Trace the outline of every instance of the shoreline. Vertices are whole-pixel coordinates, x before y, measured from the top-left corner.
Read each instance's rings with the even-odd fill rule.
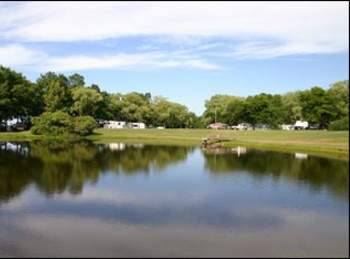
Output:
[[[229,140],[219,144],[223,147],[231,148],[238,146],[244,146],[249,148],[292,153],[299,152],[313,155],[345,160],[349,160],[349,131],[286,131],[276,130],[254,131],[213,130],[203,129],[165,129],[161,130],[155,129],[120,129],[116,130],[110,129],[97,129],[94,134],[80,138],[85,139],[98,143],[107,143],[113,141],[118,141],[128,143],[137,143],[166,145],[176,145],[197,146],[201,145],[202,138],[210,136],[219,136]],[[31,134],[29,130],[24,132],[6,132],[0,133],[0,141],[24,141],[47,140],[67,140],[66,137],[58,136],[41,136]]]

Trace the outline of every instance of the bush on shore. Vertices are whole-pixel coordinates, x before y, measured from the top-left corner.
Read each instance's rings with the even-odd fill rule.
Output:
[[[71,117],[68,113],[61,111],[55,112],[46,112],[39,116],[32,119],[32,125],[31,132],[35,135],[47,135],[51,136],[64,135],[77,135],[84,136],[92,133],[94,129],[98,126],[95,120],[91,116],[87,116]]]
[[[337,120],[331,123],[329,127],[329,130],[338,131],[345,130],[349,130],[349,118],[348,116],[342,119],[338,120]]]
[[[80,116],[74,118],[74,132],[79,135],[84,136],[91,134],[92,134],[94,129],[98,127],[98,125],[94,118],[90,116]]]

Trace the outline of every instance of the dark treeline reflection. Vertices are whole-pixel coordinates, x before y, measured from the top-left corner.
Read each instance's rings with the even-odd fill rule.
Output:
[[[177,162],[184,161],[195,148],[175,146],[159,146],[135,144],[126,145],[121,143],[101,144],[96,145],[90,142],[67,143],[59,142],[40,141],[30,143],[0,143],[0,201],[6,201],[18,195],[28,187],[33,184],[38,190],[46,195],[50,195],[67,191],[74,195],[82,192],[84,184],[97,182],[101,174],[121,174],[126,177],[138,174],[148,175],[152,168],[154,172],[162,172],[169,166]],[[214,176],[228,175],[238,173],[248,174],[257,179],[271,178],[275,180],[284,180],[293,181],[308,187],[313,191],[318,191],[326,188],[331,194],[348,200],[349,188],[349,163],[345,161],[335,160],[310,156],[305,159],[298,159],[292,154],[252,150],[240,155],[230,153],[217,155],[203,152],[204,160],[204,167]]]
[[[349,163],[345,161],[310,156],[304,159],[297,159],[293,154],[254,150],[253,149],[241,156],[230,153],[215,155],[204,152],[205,160],[205,167],[213,176],[222,176],[241,172],[248,173],[256,179],[271,178],[275,180],[290,180],[309,187],[313,191],[318,191],[325,188],[337,197],[348,199],[349,191]]]
[[[69,143],[45,141],[29,143],[0,143],[0,201],[7,201],[21,193],[27,187],[32,183],[43,193],[47,195],[68,191],[73,194],[77,194],[81,193],[84,184],[97,182],[101,174],[107,173],[128,175],[139,174],[148,174],[153,167],[156,171],[161,171],[171,164],[184,160],[193,149],[188,147],[139,145],[127,145],[119,143],[94,145],[90,142]]]

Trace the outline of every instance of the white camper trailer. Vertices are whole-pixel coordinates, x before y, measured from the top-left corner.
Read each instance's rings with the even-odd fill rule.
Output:
[[[296,123],[294,125],[294,129],[297,130],[303,130],[307,129],[309,125],[307,121],[296,121]]]
[[[122,121],[106,121],[108,122],[104,124],[104,128],[113,129],[121,129],[126,127],[126,122]]]
[[[128,123],[128,127],[132,128],[133,129],[145,129],[145,123],[139,122],[135,123]]]
[[[291,131],[289,130],[294,130],[294,125],[284,124],[281,125],[282,130],[286,130]]]

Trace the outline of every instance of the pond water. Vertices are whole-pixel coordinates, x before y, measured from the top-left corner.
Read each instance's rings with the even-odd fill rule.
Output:
[[[32,143],[0,143],[0,257],[25,256],[86,257],[198,257],[209,256],[225,257],[248,256],[252,257],[349,256],[349,162],[298,154],[289,154],[241,148],[230,150],[203,150],[199,147],[163,146],[115,143],[105,144],[80,143],[70,144],[51,142],[36,142]]]

